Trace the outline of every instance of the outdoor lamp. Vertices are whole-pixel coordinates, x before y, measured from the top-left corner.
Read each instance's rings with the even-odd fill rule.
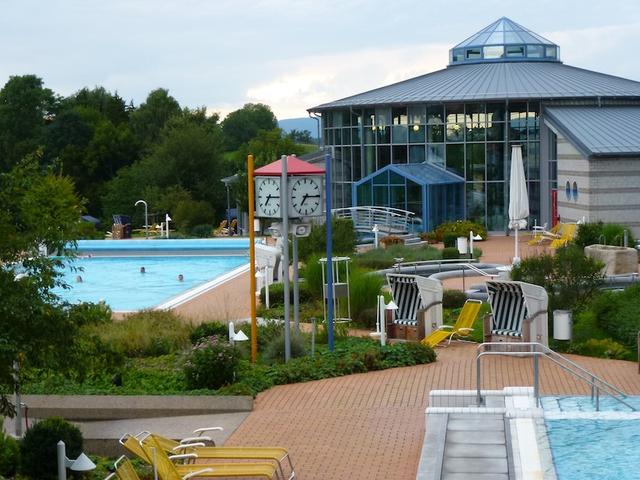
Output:
[[[85,453],[81,453],[77,459],[73,460],[66,457],[66,448],[65,444],[62,440],[57,443],[58,476],[58,480],[66,480],[66,470],[68,467],[71,471],[80,472],[85,472],[93,470],[97,467],[96,466]]]
[[[246,341],[250,339],[246,336],[246,334],[241,330],[234,334],[234,341]]]

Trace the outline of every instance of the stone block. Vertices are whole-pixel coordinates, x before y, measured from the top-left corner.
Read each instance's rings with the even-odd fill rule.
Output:
[[[584,251],[586,256],[600,261],[604,263],[603,273],[607,275],[613,275],[634,273],[638,273],[638,252],[634,248],[595,244],[585,247]]]

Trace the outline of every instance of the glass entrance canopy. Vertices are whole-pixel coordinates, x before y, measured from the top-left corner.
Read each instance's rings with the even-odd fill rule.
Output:
[[[422,223],[421,231],[430,231],[442,223],[462,219],[464,215],[464,178],[429,163],[420,164],[392,164],[384,167],[356,182],[353,186],[353,196],[356,206],[368,206],[372,205],[396,208],[413,212]]]

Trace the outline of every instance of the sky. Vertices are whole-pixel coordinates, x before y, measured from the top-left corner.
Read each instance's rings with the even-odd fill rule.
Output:
[[[222,117],[249,102],[268,103],[279,119],[306,117],[308,108],[446,67],[450,48],[504,15],[561,46],[561,59],[567,64],[640,81],[640,62],[637,54],[640,43],[640,0],[540,0],[534,1],[448,0],[173,0],[0,0],[0,86],[13,75],[36,74],[57,94],[67,96],[84,87],[102,86],[139,106],[153,88],[167,88],[183,107],[204,107]]]

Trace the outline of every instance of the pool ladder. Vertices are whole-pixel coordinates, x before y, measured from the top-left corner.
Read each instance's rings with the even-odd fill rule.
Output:
[[[596,411],[600,411],[600,394],[605,393],[633,411],[637,409],[626,401],[627,395],[622,391],[579,365],[542,344],[535,342],[488,342],[480,344],[477,348],[476,365],[477,372],[476,387],[477,405],[484,405],[485,401],[482,392],[481,359],[486,356],[500,356],[533,357],[533,366],[534,396],[536,400],[536,406],[540,407],[539,370],[539,358],[547,359],[575,377],[587,383],[591,388],[591,398],[596,407]]]

